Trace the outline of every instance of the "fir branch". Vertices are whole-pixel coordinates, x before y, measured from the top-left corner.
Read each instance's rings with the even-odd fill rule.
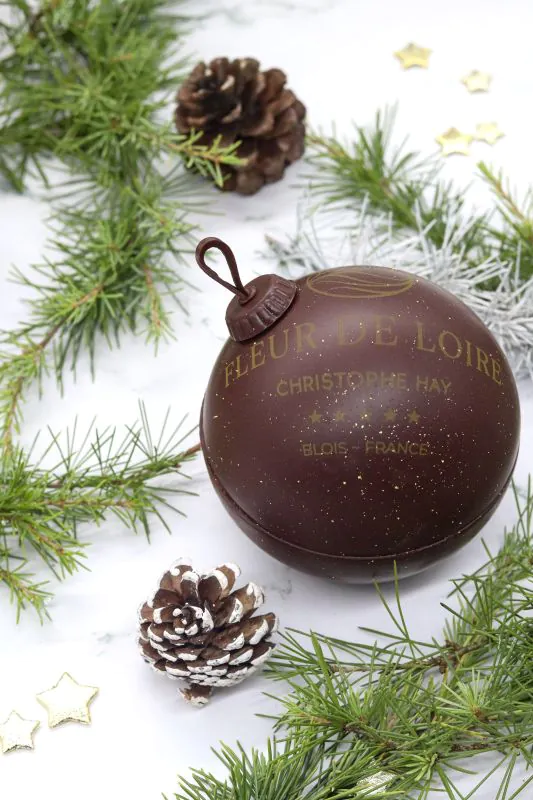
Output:
[[[45,612],[45,602],[49,594],[43,583],[36,583],[26,569],[32,550],[59,580],[84,565],[85,549],[75,537],[80,524],[91,523],[99,527],[108,516],[114,516],[133,532],[141,528],[150,536],[151,517],[155,517],[168,529],[163,510],[176,510],[171,500],[174,495],[192,494],[181,486],[164,485],[162,478],[184,478],[183,468],[194,456],[200,446],[184,450],[180,446],[188,434],[180,435],[181,424],[168,432],[168,414],[157,440],[153,438],[144,409],[141,405],[141,420],[126,429],[122,437],[116,429],[96,430],[90,429],[80,443],[76,428],[62,436],[50,434],[50,441],[37,464],[31,464],[31,454],[15,446],[0,464],[0,582],[6,585],[19,614],[28,604],[33,605],[41,617]]]
[[[183,75],[185,61],[172,55],[187,28],[185,17],[177,18],[170,11],[172,4],[164,0],[108,0],[95,4],[85,0],[45,1],[35,15],[23,0],[18,0],[13,5],[15,20],[3,28],[3,49],[8,52],[0,62],[0,149],[5,177],[20,191],[29,170],[44,177],[50,156],[61,159],[74,172],[93,175],[101,186],[124,183],[153,172],[158,158],[166,152],[181,156],[198,170],[209,174],[221,185],[220,164],[240,163],[235,156],[236,145],[227,148],[216,142],[211,149],[198,143],[200,135],[182,136],[158,121],[161,112],[169,113],[169,90],[175,90]]]
[[[171,261],[189,253],[191,225],[186,216],[191,209],[183,179],[188,168],[210,177],[219,185],[223,184],[222,166],[241,163],[235,154],[239,143],[225,147],[219,140],[207,147],[197,132],[184,137],[158,118],[168,107],[168,92],[179,84],[185,62],[172,53],[188,28],[184,17],[175,17],[167,0],[106,0],[96,4],[86,0],[44,0],[35,11],[23,0],[16,0],[11,9],[12,20],[0,30],[0,169],[16,189],[23,190],[28,174],[37,174],[47,183],[50,159],[59,159],[73,177],[66,183],[69,206],[56,208],[51,258],[24,274],[16,272],[17,281],[34,290],[29,319],[16,330],[4,333],[1,340],[0,389],[0,445],[9,453],[21,420],[21,406],[28,388],[51,369],[61,384],[66,364],[74,369],[79,352],[87,348],[93,363],[97,335],[117,344],[123,331],[141,332],[156,344],[173,333],[168,301],[176,302],[182,282]],[[170,157],[175,165],[166,168]]]
[[[13,21],[3,29],[5,56],[0,63],[3,86],[0,96],[1,148],[10,162],[10,169],[21,185],[30,166],[43,175],[45,156],[55,155],[63,159],[75,158],[84,172],[99,165],[106,168],[118,180],[143,172],[150,160],[140,133],[153,122],[155,114],[165,107],[167,90],[177,84],[184,63],[174,58],[166,65],[170,49],[180,41],[180,31],[169,11],[170,5],[166,0],[108,0],[95,4],[82,0],[44,1],[35,14],[24,0],[12,3]]]
[[[308,160],[316,169],[310,176],[310,190],[321,197],[325,204],[339,204],[358,209],[364,201],[374,212],[385,214],[397,231],[425,229],[430,240],[436,247],[441,247],[447,237],[454,234],[445,226],[452,213],[458,220],[464,210],[465,192],[439,180],[440,167],[436,159],[423,159],[415,152],[407,149],[405,142],[394,150],[392,141],[395,113],[386,110],[376,114],[375,124],[367,129],[356,126],[354,142],[344,145],[335,138],[316,134],[309,137],[310,154]],[[462,246],[463,252],[477,255],[483,250],[486,218],[480,215],[469,227]]]
[[[277,722],[278,739],[268,743],[265,754],[224,745],[217,755],[227,770],[221,779],[205,770],[193,770],[191,779],[182,778],[174,800],[353,800],[373,797],[426,800],[436,792],[452,800],[490,796],[502,800],[514,800],[533,784],[533,775],[523,777],[523,769],[533,768],[533,675],[530,666],[533,655],[533,626],[531,615],[533,592],[533,493],[531,482],[524,502],[517,497],[519,514],[516,526],[505,534],[501,550],[494,555],[487,551],[488,561],[476,572],[453,581],[454,608],[444,604],[452,616],[445,627],[442,642],[417,640],[409,631],[396,580],[393,605],[377,588],[394,630],[376,633],[385,643],[358,643],[315,634],[289,633],[270,661],[270,676],[290,681],[291,694],[281,700],[284,710]],[[474,775],[477,767],[485,772],[464,794],[455,774]],[[489,753],[494,756],[492,766],[472,758]]]
[[[485,162],[479,162],[478,167],[481,177],[485,180],[498,204],[500,214],[503,224],[498,227],[491,227],[490,234],[497,246],[500,258],[504,261],[512,262],[519,257],[522,276],[527,277],[533,276],[533,190],[529,190],[522,202],[517,198],[511,189],[509,181],[505,179],[501,171],[496,174]]]
[[[498,202],[495,213],[468,212],[466,208],[466,191],[440,179],[441,165],[434,158],[424,159],[417,153],[408,149],[405,142],[394,150],[392,143],[394,113],[377,113],[374,125],[367,128],[356,127],[354,141],[345,145],[334,136],[314,135],[309,136],[309,162],[314,168],[309,177],[311,192],[317,194],[325,205],[333,205],[359,211],[364,204],[368,211],[381,217],[385,225],[404,235],[424,230],[429,241],[439,249],[452,239],[456,244],[455,253],[474,268],[482,261],[497,260],[507,266],[518,264],[520,278],[526,282],[533,274],[533,209],[531,191],[521,205],[516,201],[501,174],[495,174],[482,162],[479,166],[480,174],[490,187]],[[485,288],[491,290],[499,288],[499,280],[495,277]],[[456,220],[457,230],[450,230],[450,219]],[[455,235],[460,228],[464,233],[462,240]]]
[[[0,383],[0,412],[3,447],[9,449],[20,421],[20,407],[27,389],[34,382],[40,383],[43,375],[50,367],[60,384],[66,363],[74,370],[81,349],[88,349],[93,363],[97,336],[103,336],[111,344],[119,341],[121,332],[142,330],[156,345],[163,338],[171,335],[169,299],[177,303],[181,280],[167,260],[168,256],[180,257],[183,238],[193,227],[185,221],[180,210],[162,200],[157,186],[144,186],[141,196],[131,188],[124,188],[88,208],[69,210],[64,208],[56,215],[61,221],[52,244],[52,258],[24,273],[15,271],[15,279],[34,293],[29,302],[29,319],[18,328],[4,333],[1,340]]]
[[[295,737],[301,729],[330,741],[357,738],[382,768],[412,780],[408,790],[421,792],[450,769],[458,768],[458,760],[479,752],[505,753],[508,764],[519,765],[513,754],[520,753],[522,762],[533,767],[530,751],[533,744],[533,676],[527,666],[533,654],[533,630],[530,599],[521,592],[524,580],[529,590],[533,583],[533,494],[530,486],[515,528],[506,534],[502,548],[480,570],[453,582],[456,608],[443,604],[450,614],[441,643],[414,640],[406,625],[396,582],[395,610],[378,587],[384,607],[395,626],[392,633],[363,629],[385,641],[384,645],[347,642],[309,633],[310,649],[300,642],[301,634],[289,634],[284,647],[276,652],[270,666],[276,678],[288,678],[292,692],[283,702],[285,710],[279,724],[287,727]]]
[[[370,797],[372,793],[365,791],[364,784],[376,778],[376,764],[356,742],[349,753],[335,752],[304,733],[297,737],[289,736],[281,742],[274,740],[268,741],[265,754],[253,749],[249,755],[239,744],[235,749],[224,744],[215,754],[227,771],[227,777],[220,779],[205,770],[193,770],[192,778],[180,778],[178,792],[173,795],[176,800],[260,800],[336,800]],[[396,793],[387,793],[387,797],[401,797]]]
[[[451,609],[446,603],[441,604],[450,611],[451,618],[446,624],[442,644],[414,642],[402,626],[397,626],[396,632],[385,636],[397,647],[404,646],[404,651],[397,650],[391,664],[389,645],[379,648],[376,644],[353,643],[314,633],[311,639],[321,649],[331,647],[335,654],[325,660],[332,674],[341,674],[377,672],[383,666],[394,671],[426,671],[437,668],[443,673],[466,663],[478,666],[486,659],[488,646],[492,644],[494,631],[498,629],[503,618],[512,618],[517,610],[523,611],[526,604],[515,601],[523,580],[529,580],[533,588],[533,490],[530,483],[526,500],[523,506],[515,490],[518,517],[515,527],[505,534],[501,549],[493,556],[487,549],[488,561],[473,574],[453,581],[453,593],[458,599],[458,609]],[[273,677],[294,678],[303,673],[322,672],[322,666],[315,657],[314,649],[310,650],[298,640],[304,633],[295,630],[296,636],[290,633],[286,634],[284,647],[273,654],[270,664]],[[398,624],[398,617],[391,610],[381,590],[376,587],[384,606],[393,620]],[[383,632],[362,628],[372,634],[384,636]],[[396,591],[397,608],[402,608]],[[341,652],[349,658],[341,658]]]

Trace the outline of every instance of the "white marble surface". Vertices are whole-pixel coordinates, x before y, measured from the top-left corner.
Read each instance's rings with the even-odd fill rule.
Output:
[[[0,721],[14,708],[26,717],[43,720],[34,752],[16,752],[0,758],[0,794],[7,799],[52,798],[153,800],[174,789],[176,776],[191,766],[215,767],[211,749],[219,740],[261,746],[270,730],[269,722],[254,715],[276,708],[261,692],[273,688],[261,676],[218,698],[202,712],[187,708],[176,695],[176,685],[153,674],[138,657],[134,636],[136,608],[162,570],[180,554],[190,555],[200,569],[228,559],[239,562],[246,577],[263,583],[270,608],[278,612],[284,625],[307,628],[311,621],[316,628],[354,637],[359,623],[381,628],[387,621],[372,590],[330,584],[302,575],[270,559],[243,536],[223,511],[199,461],[191,466],[192,487],[201,497],[184,498],[180,505],[189,517],[172,521],[172,536],[155,526],[151,545],[111,522],[82,534],[90,544],[87,570],[58,585],[50,610],[53,620],[41,627],[29,613],[17,628],[5,592],[0,591]],[[211,1],[217,13],[196,29],[189,44],[201,57],[255,55],[267,66],[282,66],[290,76],[290,84],[307,104],[312,125],[328,127],[334,119],[340,132],[349,132],[352,119],[365,125],[378,107],[399,101],[398,136],[410,130],[414,146],[431,153],[435,135],[452,125],[470,129],[477,121],[497,120],[508,135],[493,150],[479,143],[474,153],[504,166],[520,188],[531,180],[530,105],[533,94],[533,6],[525,0],[449,0],[438,4],[420,0],[362,2],[358,0]],[[83,359],[76,384],[67,379],[64,398],[47,382],[42,401],[34,394],[27,405],[23,439],[27,440],[47,424],[58,431],[77,417],[87,423],[96,415],[100,424],[120,424],[136,417],[138,398],[144,399],[155,427],[170,404],[176,421],[186,412],[195,424],[210,368],[224,337],[225,293],[193,271],[187,276],[203,291],[184,293],[191,316],[176,315],[177,342],[162,347],[157,359],[141,340],[125,339],[122,349],[109,353],[102,343],[97,356],[97,378],[93,384]],[[203,220],[206,231],[223,236],[235,246],[245,279],[265,267],[257,255],[266,231],[293,229],[299,190],[294,186],[302,167],[294,167],[285,182],[270,187],[251,199],[217,195],[213,208],[222,215]],[[47,204],[35,198],[4,193],[0,195],[0,301],[2,328],[16,322],[23,313],[20,289],[6,281],[10,264],[23,266],[42,257]],[[404,586],[405,610],[420,637],[438,634],[447,577],[475,567],[483,557],[479,538],[442,566]],[[54,683],[66,669],[82,682],[101,687],[93,705],[93,726],[70,725],[50,732],[34,696]],[[523,412],[522,452],[515,477],[522,484],[532,466],[533,426],[533,390],[526,382],[520,386]],[[391,53],[411,40],[434,49],[430,70],[403,73]],[[476,67],[495,75],[490,94],[471,97],[458,80]],[[497,545],[504,526],[514,523],[512,499],[508,496],[483,533],[489,542]],[[456,158],[447,163],[448,174],[467,185],[473,176],[474,158]],[[486,190],[474,185],[469,191],[472,203],[487,203]]]

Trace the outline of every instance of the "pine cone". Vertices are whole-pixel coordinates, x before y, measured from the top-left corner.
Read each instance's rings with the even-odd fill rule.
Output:
[[[231,686],[239,683],[253,673],[269,656],[274,646],[268,637],[277,629],[277,619],[274,613],[257,616],[252,615],[264,602],[264,592],[252,582],[235,591],[231,591],[240,572],[239,566],[230,563],[224,564],[206,575],[200,576],[189,564],[178,561],[161,579],[159,587],[152,599],[144,604],[139,611],[140,632],[139,641],[142,656],[157,672],[166,673],[169,677],[186,681],[188,688],[182,690],[183,696],[197,706],[208,702],[213,687]]]
[[[218,136],[222,146],[241,141],[236,154],[247,162],[241,167],[222,166],[222,171],[225,178],[224,189],[247,195],[255,193],[266,183],[275,182],[283,177],[286,166],[301,157],[304,151],[306,109],[291,90],[285,88],[286,74],[279,69],[260,70],[258,61],[250,58],[238,59],[216,58],[207,65],[203,62],[197,65],[181,87],[177,95],[176,126],[179,132],[202,131],[203,135],[198,143],[210,146]]]

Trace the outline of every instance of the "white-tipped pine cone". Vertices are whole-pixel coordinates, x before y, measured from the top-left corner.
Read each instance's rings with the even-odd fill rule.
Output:
[[[195,572],[190,564],[179,561],[161,577],[160,586],[153,597],[142,606],[139,612],[140,631],[139,642],[142,656],[155,670],[172,678],[185,681],[188,687],[181,691],[185,698],[196,705],[204,705],[208,700],[213,688],[232,686],[244,680],[266,661],[274,646],[269,637],[277,628],[277,616],[272,613],[254,616],[254,612],[264,603],[263,590],[252,582],[232,592],[240,568],[234,564],[227,563],[204,575]]]

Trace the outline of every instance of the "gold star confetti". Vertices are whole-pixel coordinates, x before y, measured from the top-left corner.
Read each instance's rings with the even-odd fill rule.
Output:
[[[469,155],[470,151],[470,144],[473,138],[471,135],[461,133],[457,128],[449,128],[448,130],[436,138],[436,140],[441,146],[441,154],[444,156],[455,154]]]
[[[497,123],[492,122],[490,123],[480,123],[476,126],[476,130],[474,136],[476,140],[485,142],[492,145],[500,138],[504,136],[504,134],[499,127]]]
[[[384,413],[385,420],[390,421],[396,421],[397,411],[393,409],[389,409]]]
[[[89,704],[98,692],[98,688],[79,684],[73,679],[69,673],[64,673],[55,686],[37,695],[37,700],[48,711],[48,722],[50,727],[54,727],[66,721],[76,721],[87,724],[91,722]]]
[[[335,414],[335,421],[344,421],[345,419],[346,413],[342,411],[337,411]]]
[[[411,422],[418,423],[420,418],[420,417],[415,408],[408,416],[408,420]]]
[[[466,75],[461,81],[471,93],[480,92],[488,92],[492,78],[489,74],[478,71],[473,71]]]
[[[16,749],[34,749],[33,737],[33,733],[40,725],[39,721],[29,720],[23,719],[17,712],[12,711],[6,721],[0,725],[0,740],[2,747],[2,752],[6,753]]]
[[[315,410],[312,414],[308,415],[311,422],[314,423],[320,422],[321,420],[322,415]]]
[[[413,43],[410,43],[401,50],[395,51],[394,55],[400,62],[403,69],[407,69],[415,67],[427,68],[429,63],[429,57],[431,53],[431,49],[421,47]]]

